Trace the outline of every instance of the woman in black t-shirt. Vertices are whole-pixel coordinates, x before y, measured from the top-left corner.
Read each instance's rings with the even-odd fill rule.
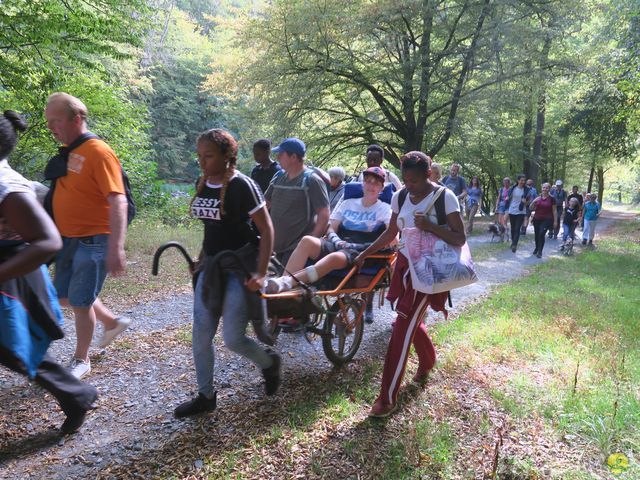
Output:
[[[216,392],[213,387],[214,356],[213,339],[218,327],[220,316],[224,317],[223,326],[223,339],[227,347],[250,360],[261,369],[265,380],[266,394],[271,395],[276,392],[280,382],[280,357],[274,351],[262,349],[256,342],[245,335],[247,325],[254,313],[250,305],[257,303],[259,309],[264,309],[264,304],[255,295],[263,286],[273,246],[273,228],[262,193],[257,185],[249,178],[236,170],[238,146],[231,134],[221,129],[211,129],[201,134],[197,140],[197,153],[203,174],[199,179],[196,193],[191,203],[191,214],[204,223],[204,237],[200,264],[207,267],[200,270],[195,283],[192,345],[199,393],[197,397],[178,406],[174,411],[177,418],[214,410],[216,406]],[[254,252],[255,267],[249,279],[245,279],[241,273],[217,262],[221,251],[245,249],[249,244],[249,250]],[[223,283],[220,290],[212,291],[219,283]]]

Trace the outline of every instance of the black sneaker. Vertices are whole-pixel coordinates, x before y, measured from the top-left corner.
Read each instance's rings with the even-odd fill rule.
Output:
[[[72,411],[65,412],[66,414],[66,418],[60,428],[60,432],[64,435],[68,435],[73,433],[79,430],[85,421],[86,415],[88,411],[97,408],[94,403],[97,399],[97,391],[95,397],[88,408],[79,408]]]
[[[364,318],[365,323],[370,324],[372,324],[374,320],[373,308],[373,304],[367,304],[366,307],[365,311]]]
[[[534,249],[534,252],[533,250],[532,255],[537,255],[538,253],[538,249]]]
[[[267,349],[267,353],[273,360],[273,364],[269,367],[261,371],[265,380],[265,392],[267,396],[274,395],[277,391],[279,387],[281,380],[281,358],[277,353]]]
[[[199,393],[197,397],[181,404],[173,411],[176,418],[181,418],[215,410],[217,397],[217,392],[214,392],[214,396],[210,399],[200,393]]]
[[[587,240],[585,239],[582,240],[582,245],[586,245],[587,244]]]

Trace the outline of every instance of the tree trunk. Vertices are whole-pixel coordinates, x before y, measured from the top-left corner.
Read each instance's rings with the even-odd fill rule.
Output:
[[[528,178],[532,178],[536,184],[538,169],[534,170],[534,167],[532,155],[532,140],[534,104],[533,89],[530,83],[527,83],[525,89],[526,106],[525,104],[522,143],[522,158],[523,166],[522,171]],[[532,62],[529,58],[526,63],[526,67],[529,72],[532,68]]]
[[[532,178],[537,185],[538,170],[537,165],[532,161],[531,140],[533,125],[532,116],[533,118],[533,103],[530,95],[526,107],[523,127],[522,152],[523,172],[527,178]]]
[[[538,170],[543,163],[542,148],[545,123],[546,105],[546,96],[545,79],[539,78],[539,90],[537,103],[536,124],[536,129],[533,148],[533,162],[535,166],[535,175],[534,180],[537,184]],[[541,54],[539,65],[540,69],[544,70],[548,62],[549,54],[551,43],[551,36],[547,33]]]
[[[600,204],[601,206],[603,202],[604,182],[604,170],[602,166],[598,166],[597,169],[598,192],[598,200]]]
[[[589,178],[588,182],[587,191],[588,193],[592,192],[593,180],[594,178],[596,157],[595,153],[592,152],[593,160],[592,159],[592,164],[590,170]]]
[[[566,175],[566,168],[568,155],[569,135],[567,134],[564,138],[562,157],[561,164],[561,176],[563,181]]]

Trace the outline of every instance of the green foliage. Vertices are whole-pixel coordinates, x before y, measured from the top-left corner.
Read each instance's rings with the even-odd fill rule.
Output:
[[[25,114],[31,127],[24,135],[12,160],[13,165],[30,177],[40,178],[45,162],[57,147],[46,128],[43,112],[47,96],[54,91],[66,91],[82,99],[89,109],[90,128],[107,140],[115,150],[131,177],[135,192],[139,192],[155,175],[154,166],[147,162],[149,148],[146,130],[146,110],[129,99],[130,88],[120,69],[136,71],[131,61],[142,41],[148,25],[149,8],[143,0],[124,2],[113,0],[83,1],[79,0],[26,2],[19,0],[2,1],[0,16],[0,48],[4,52],[0,57],[0,101],[5,109],[11,108]]]
[[[195,140],[198,134],[206,129],[221,126],[220,115],[216,112],[217,101],[215,97],[201,90],[201,85],[210,69],[209,65],[213,58],[213,46],[197,25],[190,21],[184,13],[177,9],[167,14],[166,34],[161,44],[155,46],[148,59],[151,63],[147,68],[145,74],[150,80],[152,88],[141,97],[148,106],[150,120],[152,124],[150,133],[152,139],[153,157],[158,166],[159,177],[167,179],[192,180],[198,177],[199,168],[195,158]]]

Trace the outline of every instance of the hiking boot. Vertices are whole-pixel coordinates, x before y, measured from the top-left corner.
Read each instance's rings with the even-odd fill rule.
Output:
[[[265,294],[275,294],[292,289],[292,278],[288,276],[283,276],[281,277],[272,277],[268,278],[266,283],[265,290]]]
[[[542,259],[542,253],[540,252],[539,251],[536,255],[536,257],[540,259],[541,257]]]
[[[279,355],[275,352],[267,349],[267,354],[273,359],[273,364],[268,368],[261,370],[265,381],[265,392],[267,396],[274,395],[277,391],[281,382],[281,359]]]
[[[117,336],[123,332],[129,327],[131,323],[131,319],[127,317],[121,316],[115,319],[116,323],[116,327],[112,328],[113,329],[104,330],[101,336],[98,340],[97,345],[100,348],[105,348],[113,342]]]
[[[73,358],[67,368],[72,375],[78,379],[82,378],[91,372],[90,360],[85,361],[77,358]]]
[[[397,404],[385,404],[380,400],[376,400],[370,411],[368,415],[370,417],[379,418],[383,418],[387,417],[393,413],[397,408]]]
[[[372,324],[374,320],[373,307],[372,303],[367,303],[364,316],[365,323],[370,324]]]
[[[516,252],[517,248],[517,246],[513,244],[511,246],[511,250],[514,254]]]
[[[60,432],[64,435],[68,435],[73,433],[79,430],[85,421],[86,415],[88,411],[97,408],[94,403],[98,397],[96,390],[95,395],[88,408],[77,408],[72,411],[66,412],[66,418],[60,428]]]
[[[534,252],[533,250],[532,255],[537,255],[538,253],[538,249],[534,249]]]
[[[560,246],[560,251],[564,251],[565,247],[564,243],[563,245]]]
[[[210,412],[216,409],[217,393],[215,391],[212,398],[208,398],[200,392],[197,397],[189,401],[183,403],[174,409],[174,416],[177,418],[181,418],[207,412]]]

